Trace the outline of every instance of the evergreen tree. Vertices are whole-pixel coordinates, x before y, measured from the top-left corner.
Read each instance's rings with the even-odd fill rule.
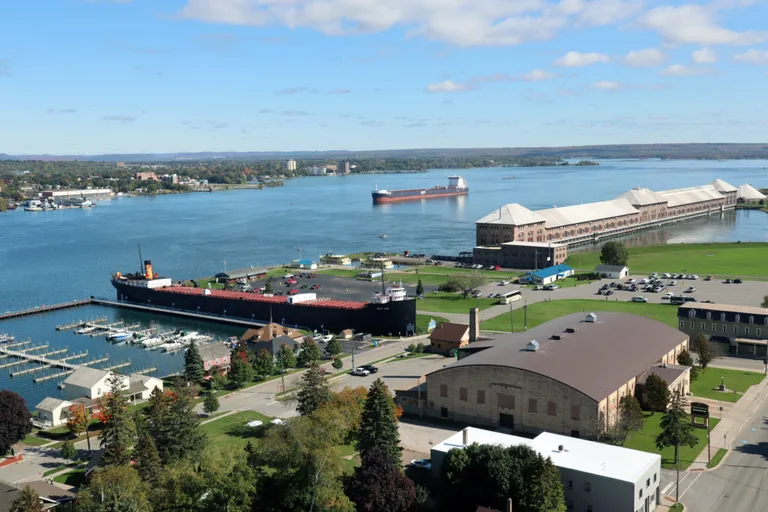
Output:
[[[297,396],[297,411],[303,416],[308,416],[323,405],[329,402],[331,398],[331,393],[328,387],[322,372],[318,365],[313,363],[307,371],[303,374],[302,379]]]
[[[282,366],[281,370],[282,369],[288,369],[296,367],[296,358],[293,350],[286,343],[282,343],[280,347],[278,354],[278,365]]]
[[[0,391],[0,456],[4,455],[14,444],[20,441],[30,433],[32,429],[31,416],[26,406],[24,399],[18,394],[12,391],[6,390]]]
[[[218,410],[220,406],[219,401],[215,394],[211,392],[207,393],[203,403],[203,408],[204,412],[210,416]]]
[[[703,333],[699,333],[694,338],[692,343],[693,345],[693,349],[697,352],[699,364],[702,370],[706,369],[709,363],[714,359],[715,355],[707,338]]]
[[[184,376],[188,382],[201,383],[205,376],[204,365],[199,350],[194,339],[191,343],[184,356]]]
[[[679,462],[679,450],[681,445],[686,445],[693,449],[699,441],[694,433],[695,428],[685,410],[686,403],[684,398],[680,392],[676,390],[673,394],[667,411],[660,421],[661,432],[656,436],[656,446],[660,451],[667,447],[675,447],[674,463]]]
[[[132,445],[134,440],[135,428],[133,420],[128,411],[129,402],[122,387],[125,378],[118,374],[112,374],[108,381],[111,390],[102,400],[102,413],[104,421],[104,425],[99,437],[104,447],[104,451],[99,463],[103,466],[126,465],[130,463],[130,454],[129,449]]]
[[[256,375],[262,378],[268,377],[274,374],[275,370],[274,358],[270,352],[265,349],[261,349],[254,360],[254,368]]]
[[[40,500],[40,497],[34,489],[27,485],[26,485],[17,498],[11,503],[10,512],[43,512],[42,504]]]
[[[156,446],[152,438],[148,433],[145,432],[140,435],[135,448],[134,455],[136,462],[134,467],[138,472],[142,480],[154,487],[159,483],[163,469],[162,461]]]
[[[362,458],[374,453],[385,454],[389,459],[389,463],[399,465],[401,450],[399,443],[399,434],[394,402],[387,386],[381,379],[376,379],[369,389],[362,415],[357,448]],[[378,447],[379,451],[375,451]]]
[[[274,293],[271,281],[268,280],[265,284],[264,291],[265,294],[272,294]]]
[[[152,392],[149,399],[149,405],[144,410],[147,421],[144,429],[153,440],[158,451],[163,459],[166,460],[167,454],[167,446],[174,442],[172,430],[172,426],[169,419],[169,412],[172,396],[169,390],[161,391],[156,387]]]
[[[335,336],[328,344],[325,349],[326,352],[332,356],[338,356],[342,351],[341,343]]]
[[[343,367],[343,360],[338,356],[336,357],[335,357],[332,363],[332,367],[338,371],[339,370]]]
[[[62,459],[63,457],[68,463],[75,458],[77,454],[77,450],[71,440],[66,440],[62,445],[60,450]]]
[[[321,352],[317,344],[314,340],[308,339],[303,344],[302,349],[298,357],[298,362],[299,366],[308,366],[311,364],[321,360],[322,356]]]
[[[168,407],[167,416],[170,426],[166,431],[168,438],[164,440],[166,444],[162,448],[156,440],[161,457],[165,463],[185,459],[193,459],[201,454],[207,442],[207,437],[199,428],[200,420],[194,410],[195,406],[192,389],[185,386],[180,386],[174,396]]]
[[[417,283],[416,290],[416,295],[418,296],[422,296],[424,293],[424,287],[421,279],[419,279]]]
[[[654,373],[651,373],[646,380],[645,386],[647,394],[647,400],[648,404],[651,408],[652,413],[665,411],[669,398],[669,390],[667,382],[665,380]]]

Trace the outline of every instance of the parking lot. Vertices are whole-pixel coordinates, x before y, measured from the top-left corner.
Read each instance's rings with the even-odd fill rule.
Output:
[[[354,387],[363,386],[367,388],[378,378],[382,379],[389,388],[393,395],[396,389],[407,389],[416,386],[418,379],[424,375],[455,362],[454,358],[446,357],[439,355],[429,355],[427,356],[399,361],[395,361],[377,366],[379,372],[364,377],[360,376],[346,375],[334,380],[331,389],[338,392],[346,387]]]

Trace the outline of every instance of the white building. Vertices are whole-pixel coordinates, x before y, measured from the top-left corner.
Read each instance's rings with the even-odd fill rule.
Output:
[[[629,269],[627,266],[615,265],[599,265],[594,268],[594,273],[599,275],[605,278],[618,279],[626,277],[629,275]]]
[[[47,397],[36,406],[37,415],[39,420],[46,428],[59,426],[67,422],[69,409],[73,404],[73,402],[52,397]]]
[[[326,175],[328,171],[327,167],[323,166],[313,166],[310,168],[310,172],[315,176],[324,176]]]
[[[93,401],[110,392],[111,388],[109,383],[110,377],[115,373],[107,371],[83,366],[79,368],[64,381],[64,394],[68,400],[75,400],[84,397]],[[131,399],[147,399],[156,386],[163,391],[163,382],[159,379],[138,374],[125,375],[117,374],[121,381],[121,387]]]
[[[138,399],[147,400],[156,387],[161,391],[163,390],[163,381],[158,378],[137,374],[131,374],[129,377],[129,382],[128,395],[134,400]]]
[[[461,449],[473,443],[506,446],[527,445],[544,457],[549,457],[560,472],[565,494],[567,510],[590,512],[652,512],[660,500],[661,459],[659,455],[581,439],[544,432],[533,439],[529,439],[471,427],[467,427],[431,449],[432,472],[435,478],[439,477],[446,452],[455,449]]]
[[[765,198],[767,197],[754,187],[747,183],[746,183],[738,187],[737,198],[742,201],[747,202],[756,202],[767,199]]]
[[[297,163],[294,159],[290,159],[286,161],[285,161],[283,166],[285,170],[290,171],[295,171],[297,168]]]

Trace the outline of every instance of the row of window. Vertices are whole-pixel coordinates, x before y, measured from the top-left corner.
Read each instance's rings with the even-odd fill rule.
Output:
[[[750,335],[750,327],[746,326],[743,329],[743,335],[748,336]],[[759,338],[762,334],[762,328],[756,328],[755,332],[755,336]],[[734,324],[733,329],[733,334],[738,336],[739,332],[739,326]],[[711,327],[711,332],[717,332],[717,324],[712,322]],[[706,322],[702,322],[700,331],[707,331],[707,326]],[[723,323],[722,328],[722,332],[727,334],[727,325]],[[683,329],[685,328],[685,321],[681,320],[680,323],[680,328]],[[690,325],[690,329],[695,329],[695,322],[691,320]]]
[[[688,312],[689,318],[696,318],[697,312],[693,309]],[[737,323],[741,322],[741,314],[735,314],[733,321]],[[751,314],[747,319],[749,324],[755,324],[755,317]],[[726,313],[720,313],[720,321],[727,321]],[[706,312],[706,320],[712,320],[712,312]],[[768,326],[768,315],[763,320],[763,324]]]
[[[515,395],[502,395],[499,400],[499,408],[515,410]],[[538,399],[528,398],[528,413],[538,414]],[[557,403],[554,401],[547,401],[547,415],[552,416],[557,416]],[[475,401],[477,405],[485,405],[486,401],[485,390],[477,390]],[[459,401],[468,402],[469,398],[468,388],[464,387],[459,387]],[[580,405],[571,405],[571,420],[580,420]],[[448,384],[440,384],[440,398],[448,398]]]

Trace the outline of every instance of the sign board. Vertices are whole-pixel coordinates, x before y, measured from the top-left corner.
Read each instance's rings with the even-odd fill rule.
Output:
[[[693,418],[700,417],[705,418],[709,418],[709,407],[707,404],[698,402],[691,402],[691,415]]]
[[[436,321],[433,319],[431,319],[428,324],[428,328],[429,332],[430,332],[436,328]]]

